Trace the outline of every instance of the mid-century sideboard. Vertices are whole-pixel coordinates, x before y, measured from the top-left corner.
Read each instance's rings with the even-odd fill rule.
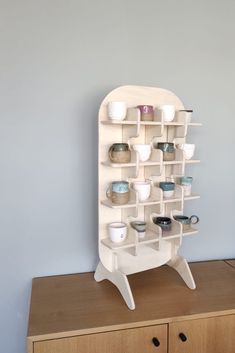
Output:
[[[159,353],[235,353],[235,260],[229,261],[215,261],[191,263],[190,266],[197,286],[196,290],[191,290],[185,286],[184,282],[173,269],[166,266],[128,276],[135,297],[136,305],[136,310],[129,310],[116,287],[107,281],[97,283],[93,277],[93,273],[76,274],[38,278],[33,279],[27,343],[29,353]]]

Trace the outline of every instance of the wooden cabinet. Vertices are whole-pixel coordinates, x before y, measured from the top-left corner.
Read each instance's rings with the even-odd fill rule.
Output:
[[[33,280],[28,333],[28,353],[196,353],[235,353],[235,267],[224,261],[213,261],[189,264],[198,286],[194,292],[189,290],[174,270],[166,266],[137,274],[132,275],[128,278],[135,294],[137,307],[134,311],[128,310],[117,290],[109,281],[98,283],[94,281],[92,273],[37,278]]]
[[[36,343],[34,351],[36,353],[134,353],[141,353],[145,352],[152,353],[167,353],[167,325],[159,325],[157,326],[146,327],[134,329],[120,330],[112,332],[108,332],[97,334],[87,335],[76,337],[52,340]],[[154,346],[153,339],[156,344]]]
[[[206,319],[202,319],[172,323],[169,324],[169,353],[234,353],[235,349],[235,315],[226,315],[228,316],[215,317]]]

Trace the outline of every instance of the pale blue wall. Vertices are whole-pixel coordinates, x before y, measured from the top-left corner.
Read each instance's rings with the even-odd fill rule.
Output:
[[[190,260],[226,258],[235,257],[234,215],[235,181],[234,153],[235,109],[235,93],[234,1],[149,0],[145,1],[127,0],[114,1],[110,0],[89,1],[67,0],[0,0],[0,245],[0,353],[24,353],[31,277],[93,270],[97,262],[97,189],[96,185],[97,169],[97,111],[102,98],[112,89],[120,85],[131,84],[157,86],[173,90],[188,106],[195,109],[195,120],[202,122],[204,127],[191,131],[188,140],[197,143],[197,155],[202,161],[201,165],[192,167],[188,170],[195,178],[195,187],[202,195],[201,201],[189,202],[188,212],[195,212],[201,217],[200,234],[184,240],[182,252]]]

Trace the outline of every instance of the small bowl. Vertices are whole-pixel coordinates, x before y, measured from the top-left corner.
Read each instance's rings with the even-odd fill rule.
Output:
[[[171,223],[172,223],[170,218],[168,217],[153,217],[153,223],[154,223],[161,227],[162,229],[162,230],[166,231],[170,231],[171,229]]]
[[[164,181],[166,182],[161,182],[159,183],[159,187],[164,191],[171,191],[175,189],[175,184],[174,182],[170,182]]]
[[[145,232],[146,228],[146,222],[142,221],[135,221],[131,222],[132,229],[133,228],[138,232]]]

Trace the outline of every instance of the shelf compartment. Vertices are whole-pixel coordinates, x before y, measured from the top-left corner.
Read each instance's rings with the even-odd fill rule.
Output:
[[[101,242],[103,244],[110,249],[115,250],[119,250],[127,248],[134,247],[136,246],[135,241],[135,240],[128,235],[127,236],[127,237],[123,242],[117,243],[112,242],[109,238],[102,239]]]
[[[141,201],[143,202],[138,201],[138,194],[131,186],[130,191],[130,199],[128,203],[126,204],[121,205],[112,203],[111,200],[107,199],[106,200],[102,200],[101,203],[102,204],[110,208],[117,209],[131,208],[133,207],[144,206],[160,204],[162,200],[162,196],[161,189],[157,187],[152,186],[150,196],[146,201]]]
[[[140,246],[138,246],[138,254],[135,256],[133,256],[133,253],[130,248],[126,249],[117,253],[117,268],[123,273],[127,275],[134,273],[136,273],[160,266],[166,263],[170,260],[170,255],[171,244],[165,241],[164,251],[160,251],[156,248],[158,243],[154,244],[143,244]]]

